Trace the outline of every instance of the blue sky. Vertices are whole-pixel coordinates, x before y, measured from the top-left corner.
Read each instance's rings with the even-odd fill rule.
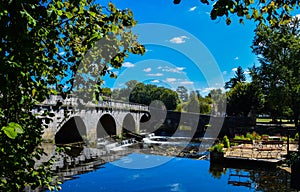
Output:
[[[143,56],[130,55],[126,60],[121,70],[114,70],[119,76],[115,81],[105,77],[105,87],[117,88],[124,87],[125,82],[132,80],[160,85],[175,89],[180,85],[184,85],[190,90],[200,90],[202,95],[207,95],[210,89],[219,88],[224,86],[224,82],[228,81],[234,74],[235,69],[240,65],[245,71],[250,67],[258,63],[256,57],[251,51],[250,47],[254,36],[255,23],[251,21],[245,21],[245,25],[239,24],[236,17],[232,17],[233,21],[231,25],[227,26],[224,18],[212,21],[209,16],[211,6],[204,5],[198,1],[184,0],[180,5],[174,5],[173,1],[159,0],[141,0],[137,1],[131,0],[111,0],[120,9],[130,8],[133,11],[134,17],[138,22],[138,26],[133,30],[140,35],[139,39],[142,43],[146,43],[146,54]],[[98,1],[98,3],[105,5],[108,1]],[[147,23],[152,23],[152,25],[147,25]]]

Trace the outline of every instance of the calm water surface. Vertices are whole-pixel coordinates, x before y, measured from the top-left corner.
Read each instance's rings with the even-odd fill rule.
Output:
[[[161,192],[175,191],[182,192],[207,191],[211,192],[220,191],[273,191],[293,191],[289,188],[290,176],[287,172],[278,169],[274,170],[250,170],[227,168],[211,166],[209,161],[203,160],[195,160],[184,158],[174,158],[162,156],[142,154],[133,153],[111,163],[107,163],[100,166],[94,171],[79,175],[75,175],[72,180],[65,181],[62,185],[62,192],[80,192],[85,191],[100,192]]]

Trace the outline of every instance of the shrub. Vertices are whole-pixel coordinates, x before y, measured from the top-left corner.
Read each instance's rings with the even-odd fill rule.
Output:
[[[286,137],[282,137],[281,140],[286,142],[287,140],[288,142],[288,137],[284,136]],[[289,138],[289,141],[292,142],[295,140],[293,138]]]
[[[234,139],[239,140],[249,140],[251,139],[246,137],[243,135],[239,135],[241,136],[237,135],[234,137]]]
[[[224,145],[221,143],[219,143],[209,148],[209,151],[212,152],[223,152]]]
[[[246,136],[246,138],[250,140],[254,140],[254,138],[252,134],[251,133],[247,133]]]
[[[230,148],[230,142],[227,136],[226,135],[223,137],[222,144],[223,144],[225,148]]]
[[[257,133],[255,131],[251,133],[247,133],[246,135],[246,139],[251,140],[260,140],[261,138],[261,136]]]
[[[283,141],[287,141],[287,137],[282,137],[281,140]]]
[[[237,140],[242,140],[243,134],[242,136],[238,135],[235,135],[234,139]]]
[[[254,140],[260,140],[261,138],[261,136],[257,133],[254,131],[252,134],[254,138]]]

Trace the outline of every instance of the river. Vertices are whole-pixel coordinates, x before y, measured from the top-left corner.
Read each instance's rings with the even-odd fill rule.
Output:
[[[172,191],[183,191],[187,192],[192,191],[254,191],[293,191],[290,187],[290,174],[282,169],[265,169],[262,167],[251,168],[235,167],[225,167],[221,165],[211,165],[209,160],[201,160],[189,158],[181,158],[179,150],[185,150],[174,146],[163,146],[159,145],[143,147],[141,144],[137,144],[123,150],[112,151],[108,152],[102,148],[96,148],[83,146],[79,147],[74,147],[62,155],[60,157],[53,169],[63,181],[61,192],[101,191],[102,192],[128,192],[141,191],[146,192],[161,191],[165,192]],[[55,146],[49,144],[44,146],[48,152],[53,152]],[[191,154],[196,152],[190,150]],[[181,156],[186,156],[186,152]],[[177,157],[174,157],[177,152]]]

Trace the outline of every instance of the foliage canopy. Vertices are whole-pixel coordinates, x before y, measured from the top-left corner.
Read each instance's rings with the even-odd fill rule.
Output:
[[[44,151],[39,147],[42,141],[43,126],[42,119],[49,121],[47,117],[51,115],[48,110],[43,114],[43,118],[38,118],[30,112],[36,104],[43,101],[52,94],[60,94],[65,97],[75,86],[86,85],[97,90],[95,96],[99,95],[101,77],[107,73],[114,76],[109,70],[109,65],[116,68],[121,67],[125,57],[130,53],[139,54],[144,54],[144,47],[137,42],[137,36],[132,33],[131,29],[136,23],[130,10],[119,10],[110,2],[107,7],[100,6],[91,0],[68,0],[64,1],[48,0],[36,0],[28,1],[23,0],[19,1],[0,1],[0,60],[1,64],[0,73],[0,154],[1,158],[0,164],[2,168],[0,176],[0,191],[20,191],[29,186],[33,188],[44,185],[53,190],[53,181],[50,167],[44,166],[36,167],[34,159],[40,159]],[[95,77],[97,84],[87,85],[91,81],[84,82],[84,77],[77,74],[89,74],[91,78]],[[103,41],[102,46],[96,46],[99,40]],[[91,63],[95,65],[99,67],[91,67]],[[81,60],[89,54],[86,60]],[[74,83],[74,77],[79,76]]]
[[[273,111],[284,110],[284,107],[288,107],[292,110],[295,123],[296,126],[298,126],[300,111],[300,57],[300,23],[299,19],[295,17],[289,24],[280,26],[279,28],[274,28],[264,25],[258,26],[252,48],[255,54],[259,55],[260,67],[255,68],[253,78],[254,83],[258,86],[262,88],[269,104],[269,111]]]

